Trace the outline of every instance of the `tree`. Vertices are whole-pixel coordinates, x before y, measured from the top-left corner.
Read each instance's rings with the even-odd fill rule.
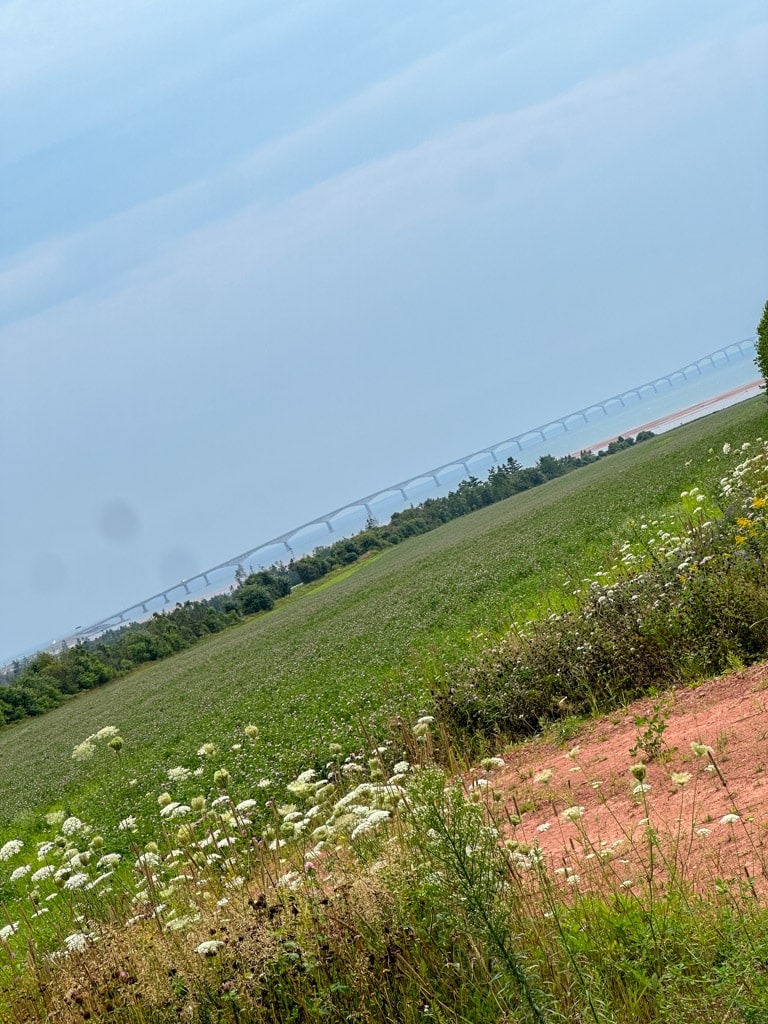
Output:
[[[757,353],[755,361],[764,379],[768,382],[768,300],[764,308],[762,317],[757,327]]]

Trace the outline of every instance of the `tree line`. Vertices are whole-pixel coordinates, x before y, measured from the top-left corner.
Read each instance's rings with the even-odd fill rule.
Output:
[[[91,640],[85,640],[55,655],[44,651],[22,664],[17,664],[6,677],[8,684],[0,687],[0,726],[49,712],[78,692],[95,688],[124,675],[143,664],[164,659],[234,625],[245,617],[271,610],[279,598],[289,595],[293,586],[317,580],[341,566],[350,565],[368,553],[396,545],[413,536],[426,533],[451,520],[544,483],[653,436],[650,431],[642,431],[636,439],[620,437],[596,455],[591,452],[557,458],[545,454],[534,467],[524,468],[513,458],[491,469],[485,482],[471,475],[445,497],[433,498],[394,514],[388,523],[381,526],[370,518],[365,528],[356,535],[316,549],[312,554],[256,572],[237,567],[235,585],[228,594],[177,604],[173,610],[154,613],[149,620],[112,629]]]

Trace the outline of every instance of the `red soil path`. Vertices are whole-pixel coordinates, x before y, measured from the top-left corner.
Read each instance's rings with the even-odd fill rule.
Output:
[[[653,854],[656,879],[682,868],[692,884],[710,887],[716,880],[729,879],[727,886],[750,885],[765,895],[768,890],[768,663],[638,703],[609,716],[584,725],[564,743],[550,737],[519,745],[504,756],[505,766],[488,775],[494,789],[502,791],[510,815],[519,812],[523,822],[507,832],[519,841],[540,846],[549,863],[563,881],[573,872],[579,889],[622,884],[628,889],[642,885],[649,872],[648,827],[657,833],[660,845]],[[648,726],[635,724],[635,716],[649,717],[661,701],[663,722],[662,754],[648,761],[641,749],[630,753]],[[639,782],[629,772],[632,765],[647,760],[646,793],[633,793]],[[690,743],[699,742],[712,748],[713,756],[695,756]],[[575,822],[562,817],[568,807],[583,807],[582,816]],[[672,779],[673,773],[690,773],[690,781],[682,785]],[[550,768],[550,781],[534,781],[537,774]],[[720,821],[727,814],[739,814],[737,822]]]

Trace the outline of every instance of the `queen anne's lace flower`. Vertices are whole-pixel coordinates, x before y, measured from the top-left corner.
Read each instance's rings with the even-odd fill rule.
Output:
[[[0,849],[0,861],[6,861],[20,852],[24,845],[23,841],[18,839],[14,839],[6,842]]]

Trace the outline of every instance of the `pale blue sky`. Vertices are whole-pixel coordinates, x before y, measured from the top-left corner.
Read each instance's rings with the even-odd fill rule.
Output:
[[[0,445],[2,467],[0,658],[61,635],[355,497],[623,389],[752,333],[767,295],[768,13],[761,2],[467,2],[184,0],[6,0],[0,3]]]

